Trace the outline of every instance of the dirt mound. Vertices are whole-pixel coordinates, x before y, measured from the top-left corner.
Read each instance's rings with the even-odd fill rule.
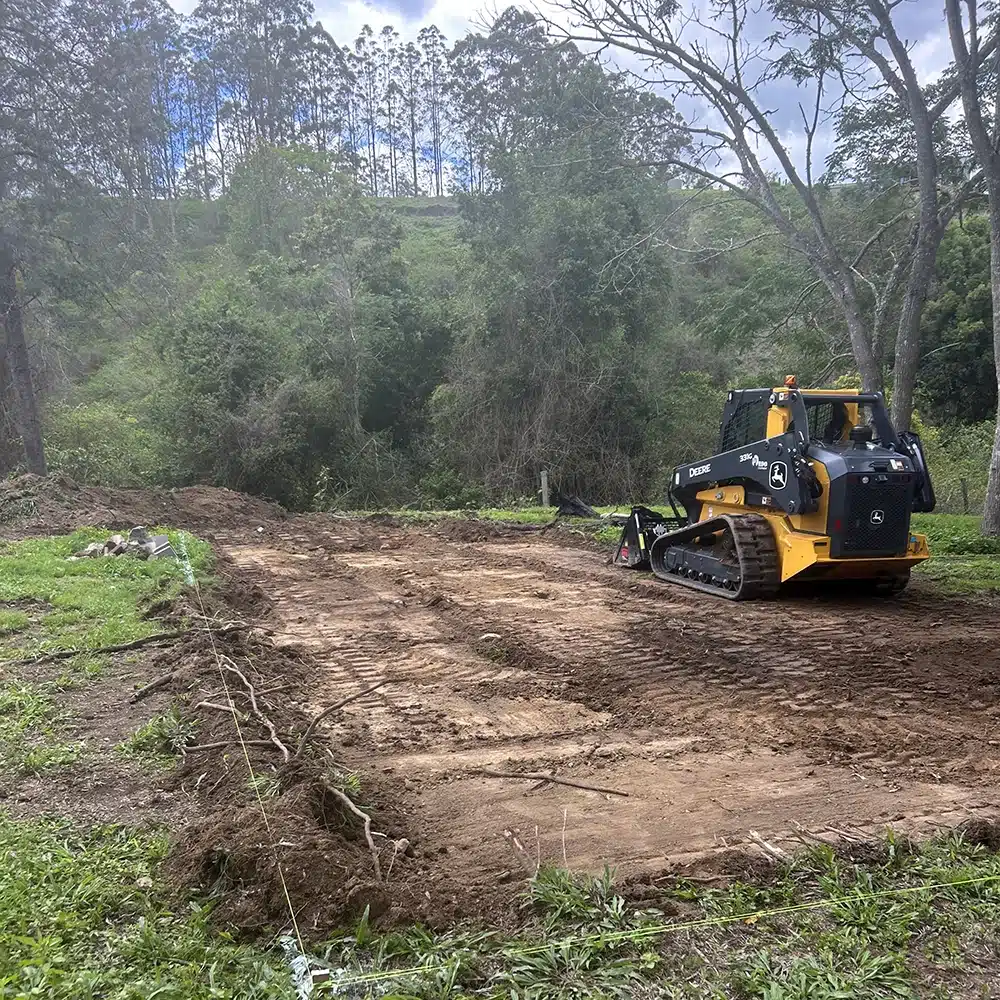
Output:
[[[177,838],[167,868],[178,887],[203,891],[216,899],[215,918],[252,936],[289,927],[289,898],[302,934],[320,934],[368,912],[381,923],[408,920],[443,928],[459,918],[490,913],[501,917],[509,910],[518,886],[462,877],[440,862],[448,847],[421,840],[409,830],[395,781],[364,771],[358,776],[342,761],[342,749],[324,726],[318,727],[304,749],[300,749],[314,714],[302,706],[303,697],[316,686],[318,667],[310,655],[296,646],[275,646],[265,628],[232,621],[246,605],[247,583],[228,566],[221,586],[210,592],[203,610],[215,623],[213,632],[195,628],[179,643],[150,660],[152,678],[166,679],[158,691],[173,693],[183,718],[194,723],[197,735],[171,785],[195,800],[196,811]],[[352,801],[371,817],[373,850],[366,837],[363,820],[337,791],[349,788]],[[231,701],[241,711],[239,732],[227,707]]]
[[[277,504],[222,488],[199,486],[174,490],[116,489],[83,486],[61,473],[46,477],[23,475],[0,483],[0,528],[9,536],[68,533],[84,525],[95,525],[118,531],[139,524],[145,525],[168,524],[210,537],[218,531],[227,531],[237,526],[248,531],[269,527],[288,518],[286,511]]]

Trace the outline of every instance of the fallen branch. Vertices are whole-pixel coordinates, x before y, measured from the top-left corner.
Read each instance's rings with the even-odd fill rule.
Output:
[[[239,738],[235,738],[216,742],[197,744],[185,747],[185,752],[188,753],[226,748],[240,743]],[[244,740],[241,745],[248,746],[266,747],[274,749],[276,745],[270,740]]]
[[[534,781],[549,782],[579,789],[594,791],[599,793],[627,797],[630,793],[623,791],[574,781],[558,777],[548,772],[529,772],[525,773],[496,771],[487,769],[475,769],[472,773],[497,778],[509,778]]]
[[[371,819],[369,815],[358,808],[352,800],[341,790],[327,784],[326,789],[346,806],[349,810],[363,821],[365,836],[372,856],[376,879],[379,883],[383,882],[379,858],[379,853],[375,845],[371,829]]]
[[[748,835],[748,839],[762,850],[766,855],[779,862],[786,863],[792,860],[791,855],[782,849],[775,846],[766,841],[758,832],[751,830]]]
[[[130,699],[130,703],[136,703],[158,690],[170,684],[178,675],[178,671],[172,671],[163,675],[135,691]]]
[[[78,648],[56,651],[44,654],[38,657],[6,661],[2,665],[11,666],[34,665],[57,660],[70,658],[81,655],[92,655],[104,653],[121,652],[141,647],[149,644],[175,640],[186,633],[178,631],[155,634],[126,643],[115,644],[94,648]]]
[[[390,680],[383,680],[343,699],[319,713],[308,725],[299,743],[295,756],[297,758],[301,757],[319,723],[334,712],[348,705],[364,696],[377,690],[387,684]]]
[[[249,695],[253,713],[262,724],[266,727],[270,734],[272,743],[280,750],[286,763],[290,760],[291,755],[286,745],[279,739],[276,729],[267,716],[262,713],[257,703],[255,688],[238,667],[227,657],[221,657],[229,663],[223,663],[224,668],[228,671],[237,675],[246,687]]]

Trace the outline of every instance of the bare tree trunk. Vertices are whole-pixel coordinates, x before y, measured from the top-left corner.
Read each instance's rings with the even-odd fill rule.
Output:
[[[914,391],[920,354],[920,324],[929,286],[934,277],[937,255],[943,232],[935,202],[930,219],[921,221],[919,243],[914,254],[906,289],[897,333],[891,410],[893,424],[898,431],[908,430],[912,416]]]
[[[966,0],[965,4],[968,20],[968,41],[959,0],[946,0],[946,16],[958,75],[965,118],[975,155],[983,172],[987,191],[990,228],[990,263],[994,356],[998,385],[1000,390],[1000,155],[996,144],[1000,131],[1000,103],[988,124],[981,102],[978,73],[980,58],[976,0]],[[1000,535],[1000,422],[998,422],[993,445],[981,531],[987,535]],[[1000,66],[1000,49],[996,50],[994,70]],[[991,42],[995,45],[998,28],[994,26]],[[998,419],[1000,419],[1000,402],[998,402]]]
[[[40,420],[32,380],[29,357],[24,336],[22,313],[17,286],[17,259],[10,237],[0,231],[0,318],[5,328],[5,358],[9,369],[16,402],[14,407],[28,471],[41,475],[47,474]]]
[[[994,357],[998,386],[1000,388],[1000,185],[991,184],[989,205],[991,261],[990,265],[993,317],[993,335]],[[998,391],[998,422],[994,437],[981,530],[984,535],[1000,535],[1000,391]]]

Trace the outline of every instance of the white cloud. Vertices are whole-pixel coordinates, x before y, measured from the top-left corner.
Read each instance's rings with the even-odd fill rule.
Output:
[[[337,42],[343,44],[353,42],[364,25],[368,24],[378,31],[385,25],[392,25],[406,41],[414,37],[423,26],[436,25],[451,42],[460,38],[481,19],[477,16],[478,5],[467,0],[391,0],[379,4],[356,0],[316,0],[316,17]],[[179,14],[189,15],[197,5],[198,0],[169,0]]]

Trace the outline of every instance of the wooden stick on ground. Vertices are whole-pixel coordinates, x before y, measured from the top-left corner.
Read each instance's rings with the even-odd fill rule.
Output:
[[[762,850],[762,851],[773,859],[782,863],[786,863],[792,860],[791,855],[782,849],[768,842],[756,831],[750,830],[748,835],[748,839]]]
[[[326,783],[327,790],[346,806],[351,812],[362,820],[364,824],[364,832],[372,856],[376,879],[379,883],[383,882],[379,858],[379,852],[375,845],[371,829],[371,819],[369,815],[358,808],[352,800],[342,791]]]
[[[349,696],[323,710],[309,723],[299,743],[295,756],[297,758],[301,757],[319,723],[334,712],[348,705],[364,696],[377,690],[389,683],[387,679],[379,682]]]
[[[579,789],[594,791],[599,793],[624,797],[629,797],[628,792],[570,780],[558,777],[549,772],[524,772],[526,773],[496,771],[488,769],[474,769],[471,773],[497,778],[509,778],[534,781],[549,782]]]
[[[286,763],[290,760],[291,755],[286,745],[281,741],[273,724],[261,711],[257,703],[255,688],[243,673],[228,657],[222,656],[221,659],[225,661],[223,665],[226,670],[237,675],[246,687],[249,695],[253,713],[256,717],[267,729],[270,734],[272,743],[280,750]]]
[[[57,660],[70,658],[80,655],[90,655],[125,651],[141,647],[149,644],[174,640],[185,634],[184,632],[177,631],[155,634],[125,643],[108,645],[91,649],[83,648],[56,651],[44,654],[37,657],[7,661],[2,665],[9,666],[34,665]]]

